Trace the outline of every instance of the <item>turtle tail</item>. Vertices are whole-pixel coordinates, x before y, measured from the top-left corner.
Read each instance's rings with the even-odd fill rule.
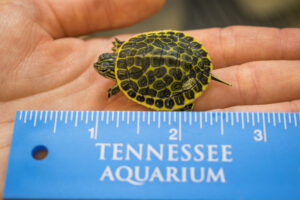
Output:
[[[220,79],[216,77],[212,74],[211,75],[212,80],[217,81],[226,85],[231,86],[233,86],[231,84]]]

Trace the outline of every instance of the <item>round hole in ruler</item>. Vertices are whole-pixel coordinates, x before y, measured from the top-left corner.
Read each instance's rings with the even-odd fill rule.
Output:
[[[39,145],[35,147],[32,151],[32,155],[35,160],[42,160],[46,158],[48,154],[48,150],[46,146],[42,145]]]

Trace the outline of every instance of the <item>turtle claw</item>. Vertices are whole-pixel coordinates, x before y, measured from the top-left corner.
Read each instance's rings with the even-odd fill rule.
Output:
[[[192,111],[194,107],[194,103],[191,103],[182,108],[177,110],[178,111]]]
[[[117,38],[114,39],[116,40],[112,42],[114,46],[112,49],[114,52],[117,52],[118,50],[124,42],[125,41],[121,41]]]
[[[109,87],[108,94],[108,98],[109,98],[114,95],[116,95],[120,90],[120,89],[118,85],[116,85],[112,86],[110,89]]]

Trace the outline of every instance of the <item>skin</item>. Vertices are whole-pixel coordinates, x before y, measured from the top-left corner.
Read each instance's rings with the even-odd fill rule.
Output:
[[[101,0],[85,0],[17,1],[1,0],[0,5],[0,56],[0,114],[0,190],[2,190],[4,181],[15,111],[19,109],[88,110],[146,110],[146,108],[131,101],[124,94],[119,93],[108,100],[107,91],[115,82],[100,76],[95,70],[92,65],[103,52],[111,52],[113,38],[97,38],[85,40],[75,37],[97,31],[101,31],[131,25],[155,13],[164,3],[160,0],[118,0],[105,1]],[[215,67],[212,73],[221,79],[231,83],[232,87],[216,82],[212,82],[202,96],[196,100],[194,110],[251,111],[271,111],[300,112],[300,29],[291,28],[281,29],[258,27],[240,27],[236,26],[222,29],[216,28],[191,31],[186,32],[201,41],[209,53]],[[117,35],[120,40],[124,41],[132,35]]]

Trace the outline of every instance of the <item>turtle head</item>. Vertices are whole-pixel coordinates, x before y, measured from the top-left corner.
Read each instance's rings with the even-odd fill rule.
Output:
[[[104,53],[99,56],[98,61],[94,64],[94,68],[96,69],[99,74],[107,78],[115,80],[115,66],[116,54],[112,53]]]

